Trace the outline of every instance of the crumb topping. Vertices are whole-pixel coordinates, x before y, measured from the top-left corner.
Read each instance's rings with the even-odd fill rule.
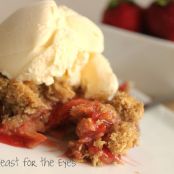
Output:
[[[112,101],[111,100],[111,105],[114,106],[115,109],[118,113],[123,121],[132,122],[136,123],[140,120],[142,116],[144,111],[144,107],[142,103],[138,102],[135,98],[127,94],[128,93],[118,91],[116,95]]]
[[[108,164],[116,162],[120,162],[121,155],[125,154],[131,148],[137,145],[140,136],[138,125],[144,111],[143,104],[139,102],[127,93],[119,90],[112,101],[102,101],[89,99],[85,99],[82,93],[75,90],[67,84],[57,81],[52,86],[37,85],[30,81],[22,82],[7,79],[7,78],[1,75],[0,80],[0,135],[10,136],[9,140],[15,136],[15,142],[22,138],[22,145],[26,147],[33,147],[46,140],[46,136],[43,134],[54,128],[58,128],[63,125],[66,129],[73,127],[72,131],[75,136],[67,142],[68,146],[68,156],[73,159],[80,162],[91,162],[94,166],[99,165]]]

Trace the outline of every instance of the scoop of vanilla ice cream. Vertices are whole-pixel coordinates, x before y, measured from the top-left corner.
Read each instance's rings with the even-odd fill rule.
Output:
[[[65,72],[70,70],[74,65],[76,59],[80,52],[85,54],[85,58],[87,52],[97,52],[99,53],[103,51],[103,35],[99,28],[89,20],[66,7],[62,6],[57,6],[54,1],[42,1],[42,2],[20,9],[16,12],[0,25],[0,71],[9,78],[15,78],[21,80],[34,80],[38,84],[44,83],[48,85],[52,84],[54,81],[54,77],[61,77]]]
[[[85,97],[88,98],[93,98],[108,99],[112,99],[116,92],[118,88],[118,82],[117,78],[113,72],[108,61],[103,55],[99,54],[92,54],[88,62],[85,66],[82,71],[82,75],[81,82],[82,87],[86,93],[85,92]]]
[[[101,54],[104,49],[104,41],[103,34],[99,28],[95,24],[85,17],[82,16],[70,9],[64,6],[57,6],[55,2],[51,0],[46,0],[18,10],[4,21],[0,26],[0,72],[10,79],[15,79],[21,81],[31,80],[38,84],[43,84],[50,85],[54,83],[55,78],[65,81],[71,85],[79,87],[80,85],[84,90],[86,98],[102,98],[109,99],[113,97],[118,87],[118,83],[116,77],[112,71],[108,62]]]

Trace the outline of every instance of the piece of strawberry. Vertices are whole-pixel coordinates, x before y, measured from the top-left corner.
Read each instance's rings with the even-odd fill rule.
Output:
[[[170,0],[158,0],[154,2],[145,10],[144,15],[144,19],[146,31],[148,34],[156,36],[173,41],[174,41],[174,1]]]
[[[109,5],[104,12],[102,22],[106,24],[112,25],[117,27],[126,29],[132,31],[141,31],[142,13],[142,9],[131,0],[111,0],[110,4]]]

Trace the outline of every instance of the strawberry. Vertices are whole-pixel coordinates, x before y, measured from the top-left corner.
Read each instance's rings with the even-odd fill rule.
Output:
[[[170,0],[158,0],[154,2],[145,10],[144,16],[146,32],[149,34],[156,36],[173,41],[174,41],[174,1]]]
[[[109,5],[104,12],[102,22],[106,24],[112,25],[121,28],[126,29],[132,31],[140,31],[141,29],[141,23],[142,13],[142,9],[132,1],[130,0],[111,0],[110,4]]]

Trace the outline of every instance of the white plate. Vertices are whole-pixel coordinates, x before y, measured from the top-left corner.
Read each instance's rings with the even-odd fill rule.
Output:
[[[141,128],[141,141],[140,146],[131,150],[125,159],[125,165],[113,165],[101,167],[94,167],[87,165],[76,163],[76,166],[73,167],[73,163],[69,162],[69,167],[65,167],[62,162],[62,160],[67,161],[67,159],[61,158],[58,154],[60,153],[55,150],[41,146],[34,149],[27,149],[17,148],[1,144],[0,145],[0,152],[1,150],[0,160],[11,160],[17,157],[19,158],[19,166],[13,167],[0,167],[0,173],[11,174],[11,173],[26,174],[40,173],[45,174],[51,173],[52,174],[62,173],[63,174],[90,174],[104,174],[108,173],[123,174],[173,174],[174,172],[173,164],[174,160],[174,149],[173,151],[174,143],[174,114],[163,106],[159,106],[150,111],[146,112],[142,121]],[[54,160],[56,166],[52,167],[42,167],[40,161],[41,157],[46,158],[50,160]],[[23,167],[23,159],[26,157],[37,162],[38,167]],[[57,164],[59,159],[60,165]]]

